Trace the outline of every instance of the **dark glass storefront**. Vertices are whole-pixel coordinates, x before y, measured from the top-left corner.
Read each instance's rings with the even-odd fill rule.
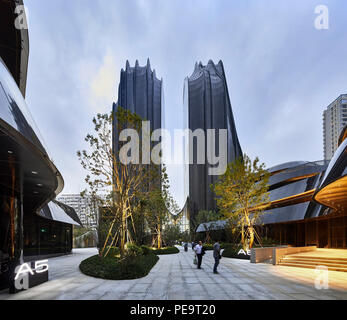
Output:
[[[260,229],[261,231],[261,235],[277,240],[281,245],[306,246],[316,246],[319,248],[347,248],[347,216],[342,216],[338,217],[328,217],[316,219],[311,219],[307,221],[300,221],[291,223],[269,224]]]
[[[21,221],[20,203],[17,197],[0,194],[0,289],[6,287],[11,274],[20,258],[21,254],[20,246],[21,236],[21,232],[20,219]]]
[[[56,221],[53,221],[42,218],[34,214],[24,214],[24,239],[23,243],[24,253],[24,260],[29,260],[36,256],[49,256],[59,254],[66,254],[71,252],[72,248],[72,225]]]

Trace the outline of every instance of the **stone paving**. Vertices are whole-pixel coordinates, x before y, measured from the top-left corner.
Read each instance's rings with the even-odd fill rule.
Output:
[[[106,280],[93,278],[82,274],[78,267],[80,262],[88,257],[97,253],[97,249],[74,249],[72,255],[49,259],[50,269],[49,273],[50,281],[29,290],[11,296],[7,291],[0,291],[0,300],[8,299],[61,300],[96,300],[100,299],[113,300],[161,300],[165,299],[174,300],[273,300],[282,300],[347,299],[347,273],[341,272],[329,271],[329,289],[316,289],[314,284],[316,276],[315,272],[311,269],[277,266],[266,264],[252,264],[247,260],[223,258],[218,269],[219,274],[212,274],[213,262],[212,251],[208,251],[203,259],[202,270],[197,270],[193,262],[193,253],[190,248],[187,253],[180,248],[180,253],[173,255],[162,255],[147,277],[134,280]]]

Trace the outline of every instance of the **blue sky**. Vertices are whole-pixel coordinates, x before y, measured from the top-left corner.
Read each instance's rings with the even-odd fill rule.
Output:
[[[170,128],[178,128],[182,126],[183,79],[192,73],[196,61],[201,61],[205,64],[211,59],[217,62],[221,59],[224,64],[233,111],[240,142],[244,152],[252,157],[258,156],[268,167],[284,162],[296,160],[318,161],[323,158],[322,111],[339,95],[347,92],[347,18],[347,2],[335,0],[306,1],[244,0],[74,0],[68,2],[61,0],[28,0],[24,4],[28,7],[30,47],[27,94],[26,100],[53,159],[65,179],[64,193],[77,193],[83,189],[85,173],[76,158],[76,151],[85,148],[84,137],[92,128],[91,118],[98,112],[110,112],[113,101],[117,101],[117,94],[120,70],[124,67],[127,58],[133,66],[137,58],[142,66],[149,57],[158,77],[164,79],[166,124]],[[317,30],[314,26],[316,5],[328,5],[329,13],[329,30]],[[172,193],[182,202],[182,171],[171,167]]]

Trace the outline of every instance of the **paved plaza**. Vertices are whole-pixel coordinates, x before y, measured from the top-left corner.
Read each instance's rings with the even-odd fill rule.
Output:
[[[74,249],[72,255],[49,259],[50,270],[49,275],[50,281],[24,292],[11,296],[6,290],[0,292],[0,300],[10,299],[59,300],[96,300],[100,299],[113,300],[153,300],[161,300],[165,299],[174,300],[246,300],[282,300],[347,299],[347,273],[333,271],[329,272],[329,289],[316,289],[314,284],[317,276],[314,269],[309,269],[261,264],[252,264],[247,260],[223,258],[218,269],[219,274],[212,274],[213,262],[212,251],[208,251],[203,259],[202,270],[197,270],[193,262],[193,253],[190,248],[186,253],[180,247],[180,253],[172,255],[162,255],[147,277],[134,280],[106,280],[89,277],[79,272],[79,262],[97,253],[97,249]]]

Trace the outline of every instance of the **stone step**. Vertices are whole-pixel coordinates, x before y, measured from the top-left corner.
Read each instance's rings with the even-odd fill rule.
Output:
[[[332,262],[328,261],[319,261],[301,260],[287,258],[283,258],[280,263],[288,263],[300,265],[306,265],[306,264],[318,266],[321,265],[329,267],[330,266],[332,267],[347,268],[347,264],[341,263]]]
[[[322,259],[316,258],[318,259],[313,259],[306,257],[298,257],[286,256],[282,259],[288,261],[307,262],[308,262],[316,264],[316,263],[323,264],[338,264],[347,266],[347,261],[335,259],[336,258],[326,259]]]
[[[278,265],[285,266],[297,267],[304,268],[309,268],[314,269],[318,266],[314,264],[299,264],[291,262],[282,262]],[[347,272],[347,265],[346,267],[328,266],[327,266],[329,271],[336,271]]]
[[[332,260],[341,261],[347,263],[347,255],[346,258],[336,257],[313,256],[304,255],[297,255],[293,254],[295,255],[288,255],[285,257],[295,258],[304,259],[308,259],[312,261],[315,260]],[[347,250],[346,251],[347,253]]]

